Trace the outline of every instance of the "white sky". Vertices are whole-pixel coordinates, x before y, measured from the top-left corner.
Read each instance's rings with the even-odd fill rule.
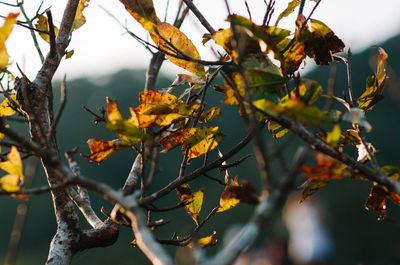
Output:
[[[84,26],[73,33],[72,40],[69,49],[74,49],[75,53],[72,58],[62,62],[56,76],[60,77],[67,73],[68,78],[83,76],[97,76],[107,73],[111,73],[123,68],[146,68],[150,57],[148,52],[130,36],[108,15],[98,6],[101,5],[128,26],[130,30],[145,39],[148,37],[145,31],[125,10],[122,4],[115,0],[91,0],[89,6],[84,12],[87,22]],[[359,51],[400,32],[399,0],[323,0],[312,18],[321,19],[343,40],[347,47],[351,47],[352,51]],[[21,66],[31,79],[40,67],[40,61],[31,39],[29,31],[16,25],[6,45],[13,63],[10,69],[16,74],[15,61]],[[224,0],[193,0],[215,29],[227,28],[228,24],[224,20],[227,15]],[[208,45],[205,47],[201,44],[202,34],[207,32],[191,14],[181,29],[192,41],[199,51],[203,59],[212,60],[213,56]],[[265,10],[264,0],[248,0],[254,22],[261,23]],[[66,1],[44,0],[43,10],[51,5],[56,26],[61,20],[63,9]],[[230,0],[232,12],[247,16],[244,0]],[[164,18],[167,0],[153,0],[157,14],[160,19]],[[25,9],[29,15],[33,15],[42,0],[25,0]],[[276,0],[275,11],[272,21],[274,22],[279,13],[285,9],[289,0]],[[171,74],[185,72],[167,62],[162,70]],[[170,0],[170,7],[167,21],[172,22],[178,0]],[[281,20],[279,26],[293,30],[293,16]],[[9,12],[17,10],[0,4],[0,15],[6,16]],[[315,2],[307,0],[304,15],[308,15]],[[48,52],[48,44],[40,39],[39,41],[44,53]],[[17,0],[1,0],[14,4]],[[18,19],[23,20],[22,14]]]

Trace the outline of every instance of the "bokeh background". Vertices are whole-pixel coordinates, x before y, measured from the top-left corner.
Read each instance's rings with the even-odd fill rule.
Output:
[[[297,194],[291,196],[282,216],[278,214],[268,226],[267,230],[259,242],[240,259],[239,264],[400,264],[400,207],[389,203],[387,220],[378,222],[375,215],[365,210],[363,206],[370,189],[370,183],[350,179],[333,182],[299,206]],[[67,73],[68,101],[57,132],[62,153],[78,146],[79,152],[86,155],[89,151],[86,145],[87,138],[114,139],[114,135],[106,130],[103,125],[93,125],[91,116],[81,108],[82,104],[94,111],[105,105],[105,96],[117,99],[124,116],[128,117],[128,107],[138,105],[138,93],[143,89],[145,71],[150,57],[142,46],[126,33],[103,9],[109,11],[132,31],[145,38],[147,33],[126,12],[118,1],[92,1],[85,11],[87,23],[74,33],[70,47],[76,51],[73,57],[62,62],[54,83],[55,91],[59,86],[59,79]],[[365,78],[376,70],[377,46],[383,47],[389,55],[388,64],[389,77],[383,100],[366,116],[374,128],[366,137],[378,150],[377,157],[381,165],[391,164],[399,166],[400,104],[400,36],[396,36],[400,28],[400,17],[396,14],[400,8],[400,2],[387,0],[377,1],[323,1],[313,17],[325,21],[353,52],[351,63],[354,94],[359,96],[365,88]],[[49,243],[56,229],[56,225],[49,193],[31,197],[28,214],[17,264],[41,264],[45,262]],[[140,251],[129,244],[133,238],[129,229],[122,229],[118,242],[107,249],[93,249],[77,254],[72,264],[148,264]],[[133,150],[122,150],[99,165],[77,157],[84,175],[117,188],[122,186],[136,154]],[[15,64],[19,64],[28,76],[32,79],[41,65],[28,31],[16,26],[6,46],[14,62],[10,69],[17,74]],[[217,230],[218,246],[207,250],[209,254],[216,252],[250,216],[253,208],[247,205],[240,205],[230,211],[216,215],[203,231],[205,235]],[[7,197],[0,197],[0,264],[4,261],[16,212],[18,201]],[[236,107],[225,107],[219,120],[223,120],[221,129],[226,135],[220,146],[222,153],[244,136],[245,130],[242,121],[235,119]],[[185,232],[193,228],[194,222],[181,208],[168,214],[154,214],[153,219],[160,218],[175,220],[170,224],[156,231],[157,235],[163,238],[171,237],[173,231]],[[179,149],[161,156],[161,172],[155,177],[159,188],[177,176],[181,153]],[[213,1],[195,1],[199,8],[216,28],[227,28],[224,0]],[[198,48],[202,57],[210,60],[214,58],[209,46],[201,46],[201,35],[206,32],[191,14],[182,29]],[[217,204],[223,188],[208,180],[200,178],[191,184],[193,191],[204,187],[206,194],[202,217]],[[230,171],[231,176],[239,175],[257,186],[256,158],[250,157],[241,166]],[[331,67],[315,68],[309,60],[307,66],[301,70],[303,76],[317,80],[326,89]],[[172,84],[175,74],[184,72],[166,61],[156,88],[164,88]],[[173,20],[176,1],[154,0],[158,16]],[[266,6],[262,0],[248,1],[254,21],[261,22]],[[188,248],[168,248],[175,255],[178,264],[191,264]],[[56,23],[60,22],[64,1],[44,1],[43,7],[51,6]],[[344,66],[337,63],[336,92],[346,88],[346,76]],[[247,16],[244,1],[230,1],[234,12]],[[284,155],[289,160],[301,141],[293,140],[285,150]],[[176,194],[170,194],[166,199],[157,203],[159,207],[175,204],[178,200]],[[103,206],[109,210],[113,206],[92,194],[96,211]],[[282,143],[291,140],[289,134],[279,142],[268,137],[268,149],[272,150]],[[26,2],[26,11],[33,15],[41,1],[31,0]],[[35,177],[34,186],[45,185],[44,173],[39,169]],[[294,30],[293,16],[282,20],[281,27]],[[220,95],[207,96],[208,107],[221,101]],[[286,6],[288,1],[276,1],[276,17]],[[280,175],[280,166],[277,160],[272,163],[277,180]],[[0,15],[5,15],[13,9],[0,4]],[[308,0],[304,14],[309,13],[315,2]],[[233,159],[252,152],[249,146]],[[201,161],[194,160],[188,170],[200,165]],[[48,49],[46,42],[40,42],[44,52]],[[223,176],[221,172],[215,171],[212,175]],[[356,150],[349,150],[352,155],[356,157]]]

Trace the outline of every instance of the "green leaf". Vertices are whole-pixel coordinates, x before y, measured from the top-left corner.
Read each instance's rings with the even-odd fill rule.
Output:
[[[196,223],[198,226],[199,222],[198,221],[199,215],[201,211],[203,200],[204,195],[204,191],[201,189],[195,193],[193,195],[192,193],[189,185],[187,184],[182,184],[182,185],[177,188],[176,188],[179,198],[185,205],[184,207],[188,213]]]
[[[275,139],[277,139],[285,135],[288,131],[288,129],[282,126],[278,123],[273,121],[269,121],[268,124],[268,130]]]
[[[289,2],[287,7],[279,16],[275,24],[275,26],[277,26],[280,20],[284,17],[286,17],[290,15],[301,2],[301,0],[291,0],[293,1]]]
[[[312,195],[320,189],[327,185],[330,181],[331,180],[322,180],[316,179],[318,180],[308,180],[301,185],[300,187],[303,188],[302,195],[302,199],[301,197],[300,203],[304,202],[304,200],[308,197]]]

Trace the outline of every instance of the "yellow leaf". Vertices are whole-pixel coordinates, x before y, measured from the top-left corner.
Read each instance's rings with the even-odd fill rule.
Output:
[[[74,50],[69,50],[71,51],[67,51],[65,54],[65,58],[67,59],[71,58],[74,53]]]
[[[36,28],[42,30],[49,32],[49,30],[48,21],[46,17],[42,15],[39,15],[38,18],[38,20],[35,25]],[[39,33],[40,37],[48,43],[50,43],[50,39],[48,34],[43,33]],[[54,26],[55,35],[57,36],[58,32],[58,28]]]
[[[142,139],[146,138],[147,136],[138,126],[137,120],[135,120],[133,116],[129,120],[124,120],[121,114],[116,101],[111,99],[107,98],[107,108],[108,120],[106,123],[106,128],[116,133],[118,137],[122,138],[127,143],[125,144],[134,145]]]
[[[214,107],[202,113],[199,119],[199,121],[200,123],[213,121],[219,117],[221,113],[221,109],[218,107]]]
[[[213,127],[209,127],[189,128],[179,130],[172,135],[164,137],[160,140],[160,144],[166,148],[162,152],[166,152],[180,145],[182,145],[183,154],[189,149],[188,155],[188,159],[187,163],[190,163],[191,159],[198,157],[212,150],[218,146],[218,142],[222,139],[222,134],[220,131],[218,126]]]
[[[145,128],[151,126],[149,125],[167,126],[175,122],[179,121],[192,115],[195,109],[194,107],[191,107],[173,95],[168,93],[164,94],[157,91],[146,91],[139,94],[140,102],[141,104],[135,109],[131,111],[132,117],[134,116],[137,121],[140,128]]]
[[[77,8],[75,18],[72,26],[72,30],[80,28],[86,22],[86,18],[84,16],[82,12],[88,5],[90,0],[80,0],[80,1]]]
[[[193,194],[192,195],[191,190],[188,184],[183,184],[176,189],[176,190],[181,201],[182,202],[186,204],[184,207],[188,213],[193,219],[196,223],[197,225],[198,223],[198,219],[202,206],[203,201],[204,193],[202,189]]]
[[[216,232],[215,230],[211,235],[201,238],[198,241],[199,246],[203,248],[216,245],[217,241],[215,238]],[[189,243],[187,246],[191,248],[194,248],[194,244],[193,243]]]
[[[130,146],[130,144],[116,141],[105,141],[97,139],[89,139],[87,142],[91,152],[91,154],[87,156],[83,155],[80,155],[83,157],[94,162],[99,163],[100,163],[105,160],[112,154],[116,151]]]
[[[253,195],[256,191],[254,187],[249,183],[244,181],[239,184],[238,182],[238,178],[236,175],[235,179],[230,181],[226,186],[221,196],[220,201],[220,206],[216,212],[220,212],[228,210],[234,207],[241,201],[245,203],[252,204],[258,204],[258,199]]]
[[[339,125],[336,124],[333,129],[332,131],[327,133],[326,142],[333,147],[336,147],[338,145],[340,138],[341,134],[341,130]]]
[[[152,34],[156,34],[157,32],[157,24],[158,20],[153,4],[152,0],[120,0],[124,5],[127,10],[144,28]]]
[[[178,57],[182,57],[182,54],[192,59],[197,60],[201,59],[199,54],[196,48],[186,35],[177,28],[167,23],[159,23],[157,27],[158,31],[158,34],[150,34],[153,40],[159,48],[168,53],[170,53],[165,55],[171,62],[178,66],[183,68],[192,73],[204,79],[205,79],[205,70],[203,65],[197,62],[184,59],[176,58]]]
[[[15,175],[10,174],[6,175],[1,178],[0,179],[0,188],[8,192],[11,192],[18,191],[20,188],[19,184],[20,176],[16,175]]]
[[[9,64],[9,56],[6,49],[5,44],[5,42],[8,38],[12,30],[13,26],[17,21],[17,16],[18,18],[19,13],[9,13],[7,17],[6,17],[3,25],[0,29],[0,71],[4,71],[5,67]]]
[[[10,99],[5,99],[0,105],[0,117],[4,117],[13,115],[14,113],[15,115],[15,110],[10,106],[12,106],[10,101],[8,100]],[[15,95],[16,94],[14,94],[10,96],[11,99],[15,101],[16,100]]]
[[[7,156],[8,160],[3,162],[0,162],[0,169],[1,169],[10,174],[8,174],[4,176],[0,179],[0,186],[3,190],[10,191],[14,191],[19,190],[19,183],[23,182],[23,177],[24,179],[22,168],[22,163],[19,152],[15,146],[12,146],[10,151],[8,155]]]

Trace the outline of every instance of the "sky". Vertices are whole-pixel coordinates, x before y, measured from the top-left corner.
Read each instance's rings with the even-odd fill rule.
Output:
[[[150,58],[149,52],[133,38],[108,14],[103,9],[112,14],[130,30],[144,39],[148,39],[148,33],[126,11],[122,4],[116,0],[91,0],[88,7],[83,11],[87,21],[84,26],[74,32],[69,48],[74,50],[74,54],[71,59],[63,60],[56,74],[56,78],[60,78],[66,74],[68,78],[87,77],[96,77],[115,72],[123,68],[146,68]],[[397,13],[400,9],[400,0],[323,0],[312,17],[322,21],[332,29],[354,53],[376,44],[400,32],[400,17]],[[27,29],[16,26],[6,44],[12,63],[10,70],[16,73],[16,62],[31,80],[40,68],[40,60]],[[225,20],[228,15],[224,0],[193,0],[196,5],[210,23],[216,29],[230,27]],[[211,42],[205,46],[201,45],[202,36],[206,31],[191,13],[181,29],[195,45],[203,59],[208,60],[216,59],[210,48]],[[163,20],[166,16],[168,23],[174,20],[178,0],[153,0],[158,17]],[[254,23],[261,23],[265,12],[266,7],[263,0],[247,0]],[[42,11],[51,6],[55,24],[59,25],[61,20],[64,6],[66,1],[44,0]],[[243,0],[230,0],[231,12],[249,17]],[[25,9],[29,16],[33,16],[42,0],[25,0]],[[286,8],[289,0],[276,0],[274,15],[272,21]],[[173,75],[186,72],[168,62],[161,69],[168,74]],[[281,20],[279,26],[290,30],[294,29],[294,17],[290,16]],[[0,15],[6,16],[10,12],[17,12],[16,8],[0,5]],[[303,14],[307,16],[315,4],[315,1],[308,0]],[[48,51],[49,45],[39,38],[40,45],[45,55]],[[2,2],[14,3],[18,0],[2,0]],[[4,22],[0,18],[0,26]],[[18,19],[23,20],[22,14]]]

